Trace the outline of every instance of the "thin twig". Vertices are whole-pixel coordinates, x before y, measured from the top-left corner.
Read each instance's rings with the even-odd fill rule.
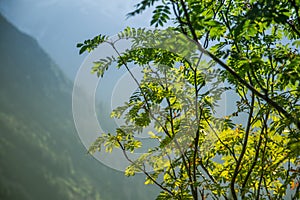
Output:
[[[174,193],[157,182],[146,170],[141,167],[136,163],[129,158],[126,152],[126,151],[125,147],[121,144],[121,142],[117,140],[117,141],[119,145],[122,150],[123,154],[128,162],[129,162],[140,170],[150,179],[151,179],[151,181],[163,190],[167,192],[171,195],[174,196]]]

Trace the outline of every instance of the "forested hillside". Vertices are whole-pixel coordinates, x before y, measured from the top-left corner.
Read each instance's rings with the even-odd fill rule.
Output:
[[[101,199],[105,200],[116,199],[154,199],[155,193],[153,188],[143,186],[143,177],[127,178],[121,173],[112,170],[104,166],[87,154],[77,135],[73,122],[71,110],[71,96],[72,84],[64,76],[60,70],[47,54],[42,50],[34,39],[22,33],[15,28],[0,15],[0,119],[0,200],[36,200],[52,200]]]

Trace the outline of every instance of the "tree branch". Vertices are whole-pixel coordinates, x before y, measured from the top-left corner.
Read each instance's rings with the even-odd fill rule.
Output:
[[[125,148],[121,143],[121,142],[117,140],[117,141],[119,145],[122,150],[123,154],[128,162],[129,162],[140,170],[150,179],[151,179],[151,181],[163,190],[167,192],[171,195],[174,196],[174,193],[157,182],[146,170],[130,159],[127,154]]]
[[[280,113],[281,113],[287,118],[291,119],[300,130],[300,120],[298,119],[288,112],[282,107],[271,99],[266,95],[261,93],[258,91],[244,79],[239,76],[239,74],[226,64],[213,54],[207,50],[203,48],[198,39],[195,31],[190,20],[189,14],[185,4],[183,0],[180,0],[181,5],[183,9],[185,17],[187,21],[187,24],[190,30],[192,35],[193,40],[187,36],[187,39],[194,41],[198,47],[199,50],[210,57],[218,64],[231,74],[239,83],[245,86],[254,93],[254,94],[263,99]]]
[[[235,191],[235,181],[238,175],[240,166],[243,158],[245,154],[247,146],[249,134],[250,132],[252,120],[251,120],[253,115],[254,107],[255,96],[252,92],[252,96],[250,110],[249,114],[248,119],[247,125],[245,133],[244,140],[241,153],[240,154],[238,161],[235,168],[233,176],[231,180],[230,187],[232,195],[234,200],[236,200],[238,199]]]
[[[262,139],[263,139],[262,135],[264,131],[267,127],[265,127],[265,123],[261,130],[258,143],[255,154],[252,164],[250,167],[249,171],[248,171],[246,176],[242,184],[241,192],[242,194],[242,200],[245,194],[245,187],[250,176],[257,162],[259,156],[261,144],[262,144]],[[268,118],[269,113],[268,112],[265,116],[265,120],[269,119]]]

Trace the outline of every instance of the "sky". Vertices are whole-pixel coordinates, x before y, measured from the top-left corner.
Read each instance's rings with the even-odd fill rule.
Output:
[[[53,0],[0,0],[0,12],[12,23],[20,30],[34,37],[55,62],[60,66],[69,79],[74,79],[78,70],[86,55],[79,55],[76,44],[99,34],[105,34],[111,36],[116,34],[127,26],[134,27],[148,27],[151,16],[151,11],[148,11],[141,15],[126,19],[126,14],[133,10],[135,4],[139,3],[139,0]]]

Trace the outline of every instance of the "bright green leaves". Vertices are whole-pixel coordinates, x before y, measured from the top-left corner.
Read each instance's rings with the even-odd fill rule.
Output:
[[[162,26],[170,19],[169,15],[171,14],[169,6],[165,5],[161,5],[157,6],[153,12],[152,21],[151,19],[150,25],[155,25],[155,27]]]
[[[164,2],[163,3],[165,4],[156,6],[153,12],[153,14],[152,19],[150,23],[151,25],[155,25],[155,27],[162,26],[170,19],[171,12],[168,4]],[[128,13],[127,16],[130,17],[141,13],[149,7],[153,6],[155,2],[159,1],[157,0],[144,0],[134,6],[137,8],[132,12]]]
[[[270,190],[274,191],[274,195],[284,195],[283,187],[283,183],[277,179],[279,177],[289,182],[290,178],[286,179],[285,175],[286,171],[284,167],[288,161],[289,150],[287,148],[288,138],[277,135],[269,134],[268,136],[258,132],[254,132],[249,136],[248,143],[248,147],[243,160],[243,163],[239,170],[239,174],[236,181],[236,186],[246,194],[251,200],[250,196],[255,197],[256,194],[254,192],[258,186],[256,181],[257,177],[260,177],[263,170],[264,174],[265,187],[269,187]],[[231,180],[237,157],[241,151],[242,138],[244,137],[245,132],[239,128],[233,130],[228,129],[219,134],[220,140],[214,144],[216,146],[208,151],[212,151],[216,150],[217,155],[221,156],[222,162],[213,162],[210,168],[211,169],[211,173],[214,177],[218,177],[219,182],[227,183]],[[268,159],[273,160],[270,163]],[[246,176],[248,181],[245,182]],[[236,152],[233,155],[232,152]],[[218,191],[212,191],[216,193]]]
[[[92,154],[93,154],[98,151],[100,151],[104,147],[106,152],[107,152],[111,153],[114,148],[120,148],[124,150],[125,151],[134,152],[134,150],[140,148],[142,145],[141,141],[138,140],[133,137],[133,131],[135,130],[134,128],[130,129],[130,127],[121,127],[116,130],[116,134],[112,134],[108,133],[109,134],[104,134],[104,133],[99,137],[96,140],[90,147],[88,152]]]
[[[193,163],[193,152],[192,148],[195,135],[198,130],[208,126],[205,122],[198,123],[199,116],[204,115],[208,121],[214,105],[214,96],[220,95],[214,87],[210,92],[203,95],[198,94],[200,90],[218,74],[212,70],[214,64],[204,61],[200,61],[198,55],[194,53],[196,49],[193,42],[191,46],[184,37],[174,36],[170,35],[168,31],[161,31],[159,35],[155,30],[150,37],[143,37],[144,30],[137,30],[128,28],[119,34],[117,40],[133,38],[133,45],[127,50],[118,54],[118,57],[109,57],[98,60],[92,69],[97,75],[102,77],[109,66],[115,63],[117,68],[124,68],[130,72],[128,65],[133,63],[139,66],[143,75],[142,80],[137,83],[137,89],[125,104],[115,109],[110,116],[124,119],[124,124],[116,129],[114,134],[102,134],[92,145],[90,149],[90,153],[94,153],[104,147],[107,152],[112,152],[114,148],[118,148],[122,150],[125,155],[132,153],[143,146],[142,141],[136,138],[145,128],[149,128],[149,124],[155,124],[150,138],[153,146],[147,147],[147,153],[142,154],[134,161],[128,160],[130,164],[125,171],[125,175],[131,176],[138,172],[145,172],[145,167],[149,167],[154,172],[147,175],[146,184],[157,184],[157,178],[163,176],[164,180],[160,184],[169,190],[168,197],[178,199],[191,199],[189,184],[191,180],[191,174],[186,172],[200,163],[200,159],[196,158],[196,163]],[[181,162],[182,156],[186,151],[188,159],[184,164]],[[205,136],[202,130],[199,145],[205,140]],[[108,42],[112,47],[116,46],[114,42]],[[193,185],[198,185],[197,181],[193,180]],[[177,55],[177,50],[182,55]],[[149,47],[143,47],[146,43]],[[211,70],[214,73],[207,73]],[[202,110],[197,113],[196,110]]]
[[[102,147],[102,146],[106,140],[107,136],[106,135],[102,135],[102,137],[98,137],[93,143],[90,147],[88,151],[88,153],[93,154],[98,151],[101,151]]]
[[[76,47],[79,48],[80,48],[79,54],[81,54],[85,52],[86,51],[90,52],[97,47],[98,47],[98,45],[106,41],[107,37],[108,36],[102,35],[101,34],[97,36],[92,39],[85,40],[84,43],[78,43]]]
[[[286,89],[286,86],[287,87],[293,90],[296,89],[297,91],[297,85],[299,84],[300,76],[300,64],[299,66],[300,58],[299,51],[290,49],[287,46],[279,45],[274,53],[275,60],[276,59],[281,65],[279,68],[280,72],[279,76],[279,80],[281,84],[282,89]]]
[[[175,54],[164,50],[152,48],[137,48],[135,49],[129,50],[122,54],[120,58],[119,59],[118,66],[116,67],[121,67],[123,64],[123,62],[129,63],[132,62],[135,64],[142,65],[147,65],[152,62],[154,62],[154,64],[158,64],[172,67],[176,61],[180,61],[184,59]]]
[[[151,36],[153,37],[153,33],[151,31],[147,30],[144,29],[146,28],[134,28],[126,27],[124,30],[118,33],[118,38],[121,39],[131,39],[133,38],[137,40],[137,42],[143,41],[145,39]]]
[[[170,28],[163,32],[157,30],[151,31],[127,28],[118,35],[118,39],[132,39],[133,45],[128,50],[113,57],[104,58],[97,61],[91,70],[101,77],[109,66],[116,63],[117,68],[128,68],[128,64],[138,64],[144,76],[138,84],[138,88],[127,102],[113,111],[112,117],[125,119],[124,125],[118,128],[114,134],[104,134],[91,146],[90,153],[97,151],[104,147],[108,152],[115,148],[120,148],[124,151],[132,152],[144,145],[142,140],[136,140],[135,135],[140,133],[150,125],[155,124],[150,136],[153,146],[147,147],[148,151],[128,166],[124,175],[131,176],[138,172],[145,172],[145,167],[150,167],[153,171],[147,174],[145,184],[157,184],[163,190],[156,199],[199,199],[200,195],[214,199],[226,199],[229,193],[245,199],[267,198],[272,199],[282,199],[291,184],[295,184],[297,173],[292,173],[292,169],[299,163],[299,128],[295,123],[300,117],[300,96],[299,89],[300,71],[299,40],[290,41],[286,39],[299,39],[299,3],[295,1],[244,1],[240,0],[228,1],[207,0],[203,1],[188,0],[184,1],[174,1],[142,0],[128,16],[134,16],[153,6],[154,8],[151,24],[156,27],[162,26],[171,20],[175,20],[176,30],[180,30],[185,36],[181,37],[176,34],[168,34],[175,28]],[[231,86],[234,97],[227,102],[231,107],[228,114],[219,119],[213,115],[221,97]],[[197,62],[200,47],[205,49],[212,45],[210,52],[216,57],[213,62]],[[100,42],[105,42],[105,37],[101,37],[77,45],[81,48],[80,53],[94,49]],[[222,58],[224,70],[214,68],[217,60]],[[222,80],[227,86],[220,87]],[[286,118],[284,111],[290,115]],[[195,42],[190,46],[191,39]],[[205,88],[212,85],[209,89]]]
[[[125,144],[124,146],[127,151],[134,152],[134,150],[141,147],[142,145],[142,143],[140,141],[136,140],[130,140],[129,142],[125,143]]]
[[[241,12],[238,16],[234,16],[238,19],[236,24],[233,29],[236,40],[239,36],[241,37],[245,37],[246,40],[249,40],[249,37],[255,37],[257,33],[261,33],[273,27],[276,23],[277,26],[278,24],[287,25],[287,22],[291,14],[288,7],[288,4],[280,1],[260,1],[249,4],[248,8]]]
[[[119,147],[118,143],[115,136],[114,136],[109,133],[107,134],[102,134],[101,137],[99,137],[93,142],[88,151],[91,154],[93,154],[98,151],[101,151],[103,145],[105,147],[105,151],[107,152],[111,152],[113,148],[118,147]]]
[[[186,78],[190,84],[195,85],[195,84],[200,86],[201,88],[201,85],[205,85],[205,74],[204,74],[199,71],[194,72],[193,70],[187,70],[186,74]]]
[[[234,29],[234,32],[235,38],[239,37],[243,37],[244,39],[249,40],[257,36],[258,32],[259,31],[265,27],[261,26],[258,25],[263,24],[259,22],[246,20]]]
[[[92,73],[96,73],[98,77],[103,77],[105,71],[108,70],[109,66],[113,64],[112,63],[116,61],[116,60],[113,56],[111,57],[103,58],[95,62],[94,61],[94,66],[93,66],[91,71]]]
[[[141,127],[145,127],[149,125],[151,121],[150,119],[150,115],[149,112],[142,106],[147,106],[143,104],[145,103],[143,102],[139,102],[139,103],[132,106],[129,111],[127,116],[125,118],[132,121],[137,126]]]
[[[80,54],[81,54],[87,51],[88,52],[90,52],[96,48],[101,44],[107,42],[108,37],[100,34],[92,39],[85,40],[84,43],[79,43],[77,44],[77,48],[80,48],[79,53]],[[113,57],[102,58],[98,61],[94,62],[94,66],[93,66],[91,71],[92,73],[96,73],[98,77],[102,77],[105,71],[109,69],[108,68],[115,60],[116,59],[112,56]]]
[[[220,41],[221,38],[225,35],[226,31],[226,26],[223,24],[219,22],[215,21],[209,21],[204,25],[208,26],[209,34],[212,40],[216,40]]]
[[[158,1],[159,0],[142,0],[141,2],[135,5],[135,9],[136,8],[133,12],[128,13],[127,16],[130,17],[134,16],[138,14],[140,14],[148,8],[154,5],[154,3]]]
[[[134,166],[131,166],[127,167],[124,174],[126,175],[124,176],[134,176],[136,172],[138,169],[135,169]]]

